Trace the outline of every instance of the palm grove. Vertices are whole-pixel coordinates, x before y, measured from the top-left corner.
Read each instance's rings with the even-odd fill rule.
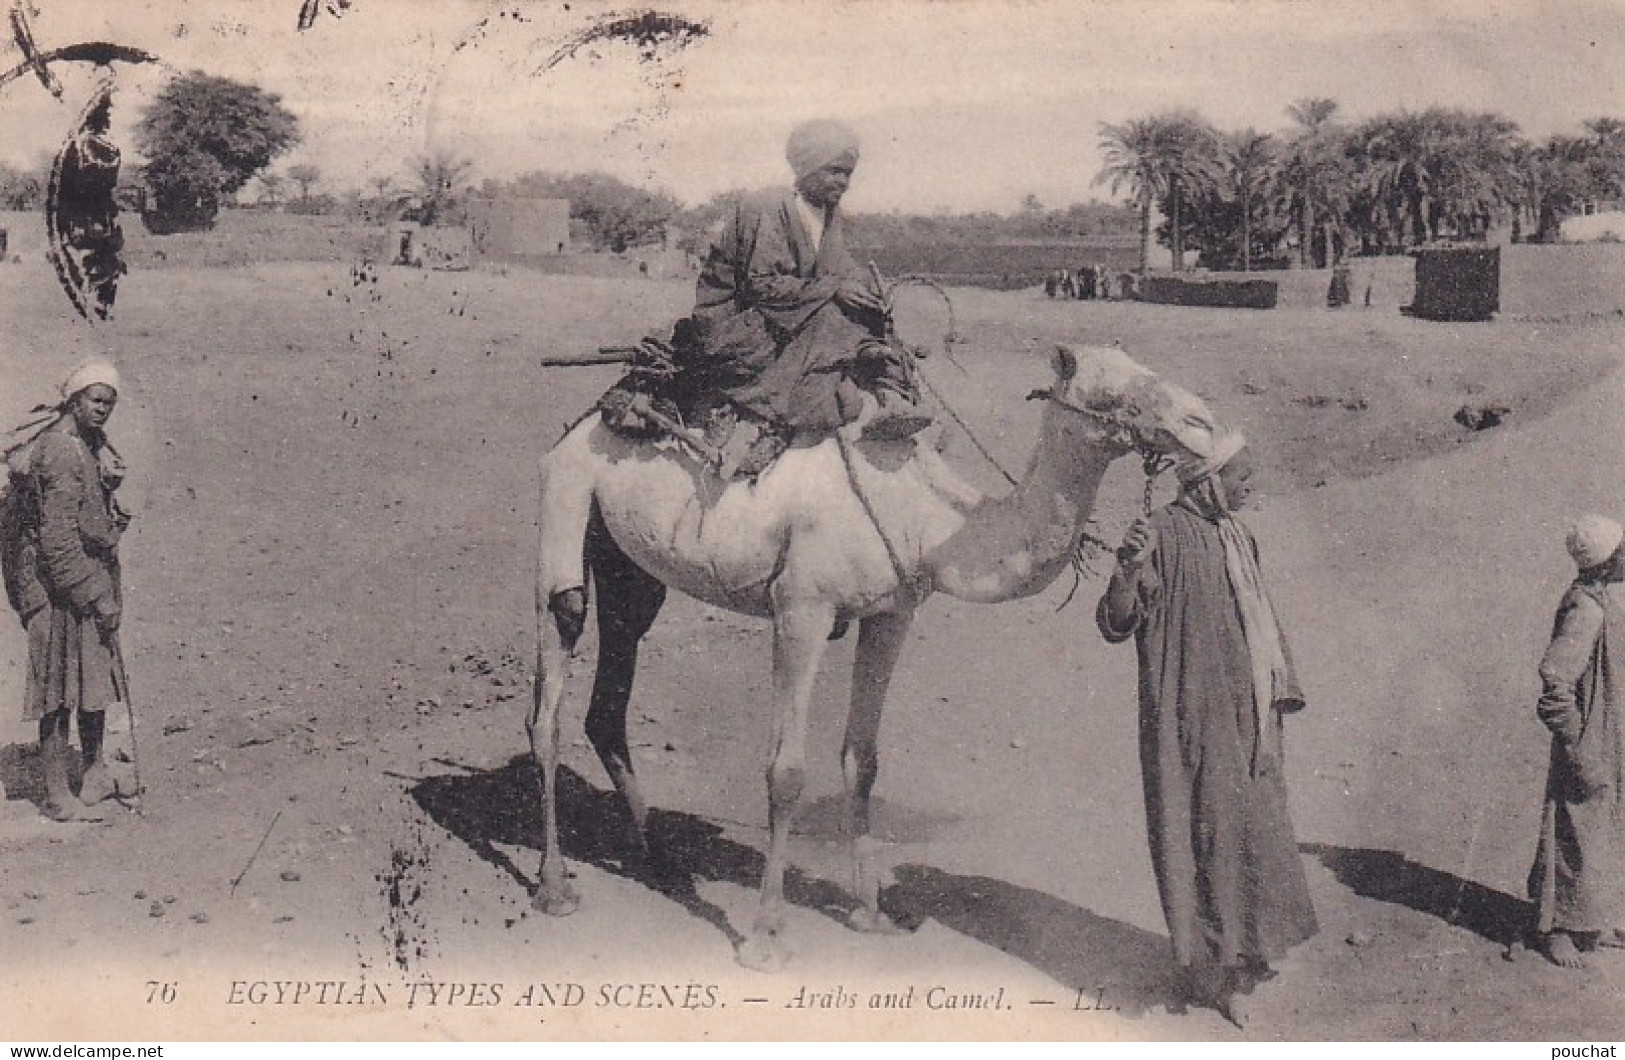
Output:
[[[1603,117],[1585,122],[1583,136],[1556,135],[1539,144],[1524,137],[1516,123],[1500,115],[1439,107],[1380,115],[1355,123],[1340,122],[1335,100],[1302,99],[1287,109],[1292,126],[1279,134],[1217,130],[1192,111],[1174,111],[1102,126],[1100,144],[1105,163],[1095,182],[1130,196],[1138,217],[1141,269],[1147,268],[1151,236],[1168,249],[1174,269],[1182,268],[1187,252],[1198,251],[1207,267],[1251,269],[1287,265],[1324,266],[1347,254],[1384,254],[1445,239],[1477,240],[1504,222],[1513,241],[1557,239],[1559,222],[1591,203],[1625,198],[1625,122]],[[1153,207],[1162,220],[1153,231]]]

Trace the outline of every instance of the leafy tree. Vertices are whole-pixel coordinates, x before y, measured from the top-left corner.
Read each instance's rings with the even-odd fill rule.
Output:
[[[639,189],[605,173],[563,174],[533,172],[522,176],[506,187],[509,193],[530,197],[568,199],[571,219],[580,222],[586,236],[595,246],[620,253],[632,246],[647,244],[662,239],[681,211],[681,205],[668,192]]]
[[[39,174],[25,171],[0,162],[0,208],[19,211],[36,209],[43,203],[45,194],[45,182]]]
[[[281,194],[286,181],[282,175],[270,172],[260,174],[258,179],[261,189],[261,200],[274,207],[281,203]]]
[[[143,174],[153,196],[153,209],[164,229],[211,226],[223,197],[235,193],[299,140],[298,119],[280,103],[280,97],[253,86],[196,71],[174,78],[157,96],[136,127],[137,147],[148,160]]]
[[[287,178],[299,186],[301,204],[308,207],[311,198],[310,193],[312,187],[321,180],[321,173],[318,167],[308,163],[302,163],[290,167],[287,172]]]

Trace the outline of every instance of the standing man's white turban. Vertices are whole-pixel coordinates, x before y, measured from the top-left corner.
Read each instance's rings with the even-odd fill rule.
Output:
[[[69,399],[87,387],[98,384],[107,386],[117,392],[120,388],[120,380],[116,367],[109,361],[102,358],[93,358],[85,361],[75,368],[61,385],[61,394],[64,400]]]

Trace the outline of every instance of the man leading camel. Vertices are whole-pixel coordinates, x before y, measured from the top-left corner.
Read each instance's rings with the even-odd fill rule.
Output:
[[[860,150],[856,134],[840,121],[818,120],[799,125],[789,136],[786,153],[796,184],[748,195],[737,204],[701,268],[693,315],[676,329],[676,360],[685,384],[719,391],[770,439],[805,431],[827,433],[855,421],[866,438],[907,439],[932,422],[917,407],[904,352],[887,341],[887,312],[883,295],[848,251],[840,205],[856,166]]]

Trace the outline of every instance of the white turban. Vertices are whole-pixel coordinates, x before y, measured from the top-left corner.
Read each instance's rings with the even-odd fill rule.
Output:
[[[790,135],[786,150],[787,159],[798,181],[821,167],[838,163],[855,167],[859,154],[859,140],[854,130],[844,123],[830,119],[817,119],[798,125]]]
[[[73,370],[61,386],[61,393],[64,400],[72,398],[76,394],[90,386],[99,384],[107,386],[116,392],[121,388],[118,372],[111,362],[100,358],[92,358],[82,363]]]
[[[1597,514],[1589,514],[1580,518],[1569,531],[1566,542],[1567,549],[1579,569],[1584,570],[1603,564],[1613,557],[1625,539],[1625,527],[1613,519]]]

